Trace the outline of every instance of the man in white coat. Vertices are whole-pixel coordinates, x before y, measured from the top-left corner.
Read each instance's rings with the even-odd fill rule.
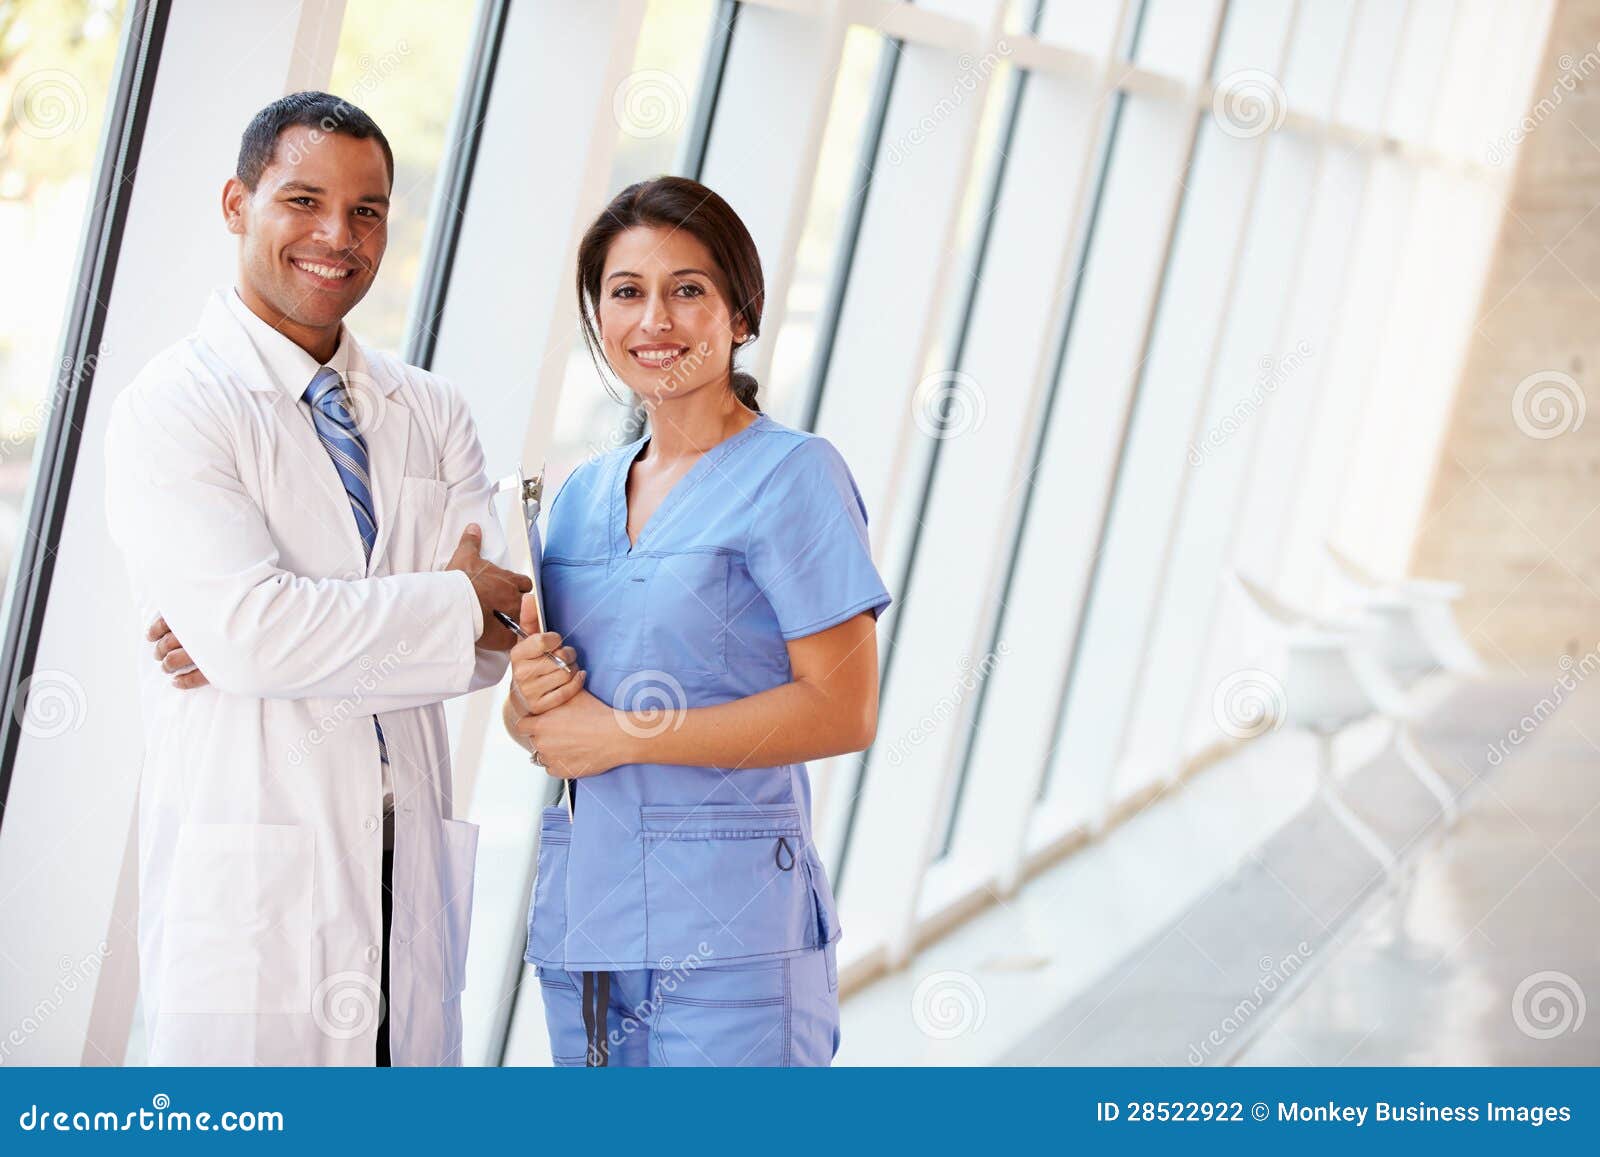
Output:
[[[150,1061],[156,1064],[460,1064],[460,1017],[478,829],[453,817],[444,699],[498,682],[514,639],[492,612],[516,616],[529,580],[495,565],[506,554],[476,433],[462,396],[436,376],[359,345],[341,321],[369,289],[384,252],[393,163],[387,140],[365,113],[325,93],[296,93],[272,104],[251,122],[221,201],[227,228],[239,237],[238,284],[207,300],[196,332],[157,356],[116,400],[107,438],[109,521],[158,649],[142,686],[146,748],[140,795],[140,964]]]

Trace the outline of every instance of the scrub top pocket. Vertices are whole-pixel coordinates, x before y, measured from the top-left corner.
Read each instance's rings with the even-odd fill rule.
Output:
[[[673,674],[714,675],[727,673],[729,555],[708,552],[666,555],[656,561],[646,587],[645,612],[640,621],[644,634],[640,666]]]
[[[577,650],[579,665],[586,669],[632,672],[640,666],[639,647],[647,581],[639,566],[623,559],[614,565],[605,560],[574,561],[547,554],[540,569],[548,630],[556,631]]]
[[[559,964],[564,960],[567,925],[567,872],[571,843],[572,823],[564,805],[557,805],[543,810],[534,897],[529,912],[527,949],[524,958],[526,962]]]
[[[640,808],[644,858],[644,879],[648,912],[647,953],[657,962],[695,951],[706,965],[716,966],[751,957],[795,952],[819,946],[817,914],[810,875],[804,863],[806,846],[797,809],[792,805],[757,805],[645,806]]]

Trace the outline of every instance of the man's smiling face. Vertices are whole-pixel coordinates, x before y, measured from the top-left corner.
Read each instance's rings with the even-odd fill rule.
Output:
[[[368,292],[386,249],[390,180],[384,155],[378,141],[294,125],[280,133],[273,158],[252,192],[235,176],[224,189],[223,206],[229,229],[241,238],[240,291],[252,309],[308,350],[335,338],[341,321]]]

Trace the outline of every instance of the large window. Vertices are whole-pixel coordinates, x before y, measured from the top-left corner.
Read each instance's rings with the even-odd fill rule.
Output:
[[[439,165],[444,156],[464,60],[473,27],[473,4],[460,3],[442,7],[424,0],[348,0],[328,91],[350,100],[371,115],[388,136],[396,161],[389,219],[389,239],[382,274],[348,320],[352,330],[371,346],[398,352],[405,346],[431,212],[451,212],[452,206],[436,204]]]
[[[75,259],[80,251],[124,15],[124,0],[22,0],[0,7],[0,245],[6,276],[0,279],[0,567],[10,589],[16,542],[25,531],[26,499],[37,438],[45,428],[51,408],[83,369],[60,357],[61,324],[79,273]]]

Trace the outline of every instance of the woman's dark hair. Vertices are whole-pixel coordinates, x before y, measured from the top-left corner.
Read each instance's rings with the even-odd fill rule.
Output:
[[[604,377],[603,349],[596,321],[606,258],[614,238],[629,229],[640,226],[682,230],[700,241],[711,254],[715,267],[713,273],[734,317],[743,320],[751,340],[757,336],[764,303],[764,282],[757,248],[742,220],[718,194],[694,180],[673,176],[664,176],[632,184],[619,193],[588,228],[578,248],[576,278],[580,320],[585,341]],[[730,357],[730,384],[735,397],[744,405],[759,412],[756,380],[749,373],[733,370]]]
[[[381,129],[364,111],[339,97],[321,91],[302,91],[289,94],[271,103],[257,113],[244,131],[236,164],[236,175],[249,191],[255,190],[264,171],[275,160],[279,136],[290,127],[308,127],[321,132],[377,141],[384,157],[391,186],[394,178],[394,160],[390,145]]]

